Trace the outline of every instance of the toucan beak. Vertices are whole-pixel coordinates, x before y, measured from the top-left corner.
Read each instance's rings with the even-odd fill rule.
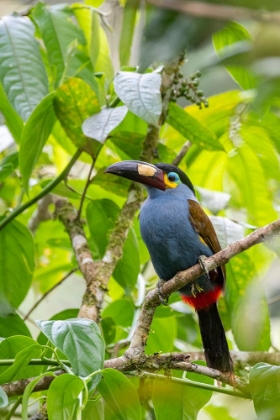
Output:
[[[149,163],[140,161],[131,160],[124,161],[118,162],[109,166],[105,171],[105,173],[110,173],[116,175],[153,187],[164,191],[166,188],[164,181],[164,172],[160,169],[153,165]]]

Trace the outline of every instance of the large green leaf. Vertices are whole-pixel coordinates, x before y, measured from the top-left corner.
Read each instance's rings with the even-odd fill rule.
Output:
[[[125,299],[120,299],[112,302],[102,311],[102,318],[110,317],[114,320],[115,324],[124,327],[130,327],[132,323],[134,312],[134,307],[130,301]]]
[[[86,8],[82,5],[74,4],[73,6],[73,10],[81,28],[83,30],[87,43],[87,48],[91,63],[95,72],[99,72],[105,75],[106,80],[111,83],[114,74],[113,67],[110,57],[110,53],[108,41],[105,32],[100,23],[100,18],[98,14],[91,8]]]
[[[22,420],[28,420],[29,416],[28,414],[29,404],[29,399],[32,393],[34,388],[41,379],[45,377],[50,376],[55,377],[55,374],[52,372],[44,372],[32,380],[31,380],[25,388],[22,400]]]
[[[10,375],[14,376],[25,378],[40,374],[42,368],[39,366],[27,366],[30,359],[34,353],[36,358],[40,356],[41,352],[36,341],[29,337],[23,336],[18,336],[14,335],[16,336],[5,338],[0,344],[0,359],[15,359],[16,366],[20,369],[20,376],[17,376],[17,369],[15,369],[11,366],[0,366],[0,377],[6,379],[6,376]],[[5,376],[5,374],[8,370],[8,375]],[[17,359],[17,354],[19,356]]]
[[[140,73],[124,72],[120,71],[116,76],[115,81],[115,89],[118,96],[127,106],[132,112],[148,123],[156,126],[158,125],[158,121],[162,111],[162,105],[160,89],[161,83],[161,76],[156,73],[138,74]]]
[[[79,396],[84,387],[84,383],[79,377],[72,375],[68,374],[64,374],[59,376],[52,381],[48,391],[47,398],[47,408],[48,416],[49,420],[71,420],[77,418],[77,411],[79,408]]]
[[[6,156],[0,163],[0,182],[2,182],[14,172],[18,165],[18,152],[14,152]]]
[[[39,29],[46,48],[50,64],[53,69],[54,84],[56,88],[62,79],[65,71],[68,76],[72,74],[69,67],[74,65],[77,69],[83,63],[73,63],[73,60],[77,61],[76,51],[69,52],[68,45],[76,40],[81,44],[85,44],[85,40],[82,31],[76,26],[71,18],[71,9],[64,5],[60,5],[49,7],[43,3],[39,3],[33,8],[31,16]]]
[[[11,103],[23,120],[27,120],[34,109],[48,92],[48,81],[46,72],[41,57],[38,43],[34,37],[34,27],[30,21],[26,17],[18,16],[5,16],[0,23],[0,78],[5,92]]]
[[[230,124],[231,119],[234,114],[234,111],[238,104],[239,104],[246,100],[242,98],[241,94],[237,89],[232,91],[228,91],[217,95],[212,96],[208,98],[209,107],[201,110],[196,105],[192,105],[185,108],[189,115],[193,117],[201,123],[209,130],[217,136],[218,139],[222,135],[227,132]]]
[[[101,398],[97,399],[99,400],[89,400],[86,405],[82,413],[82,420],[104,420],[104,409],[103,402]]]
[[[9,101],[4,91],[1,82],[0,85],[0,111],[3,115],[5,120],[5,122],[8,128],[16,142],[19,143],[20,141],[22,131],[23,127],[23,122],[21,118],[17,113]]]
[[[52,130],[56,118],[53,107],[53,100],[54,94],[52,93],[43,99],[41,103],[34,109],[23,129],[20,147],[19,158],[20,168],[24,187],[27,192],[28,189],[28,183],[32,172],[39,158],[43,148]]]
[[[99,112],[90,117],[85,120],[82,126],[83,131],[86,136],[94,139],[103,143],[106,139],[111,131],[118,126],[125,116],[128,110],[126,106],[121,106],[116,108],[107,108],[103,109]]]
[[[87,83],[80,79],[76,78],[69,78],[66,82],[57,89],[54,101],[54,106],[56,114],[63,128],[76,147],[82,148],[91,155],[95,156],[96,151],[99,150],[99,143],[87,138],[83,133],[81,127],[84,120],[93,114],[97,113],[100,110],[97,98],[95,93]]]
[[[97,247],[99,252],[99,258],[102,258],[105,252],[106,248],[108,244],[108,235],[111,230],[114,226],[120,211],[119,207],[111,200],[105,199],[101,200],[93,200],[88,204],[86,212],[87,221],[89,228],[91,236],[91,240],[93,240]]]
[[[128,65],[131,51],[133,37],[138,9],[140,1],[138,0],[128,0],[124,8],[123,17],[122,27],[119,46],[119,52],[120,62],[121,66]]]
[[[254,406],[259,420],[278,420],[280,415],[280,408],[279,404],[280,396],[280,366],[272,366],[268,364],[264,363],[259,363],[251,369],[249,376],[249,380],[251,392],[253,398]]]
[[[29,230],[24,225],[17,221],[13,221],[3,228],[0,232],[0,301],[4,302],[7,301],[15,308],[22,302],[28,291],[31,283],[34,267],[34,247],[33,238]]]
[[[213,35],[213,43],[219,58],[228,60],[225,61],[233,61],[234,64],[229,64],[225,66],[226,69],[235,81],[244,89],[254,89],[257,84],[257,77],[252,70],[243,65],[241,65],[246,59],[242,53],[238,58],[238,53],[241,48],[245,53],[250,51],[253,46],[252,38],[248,31],[243,26],[236,22],[229,22],[225,27]],[[232,55],[232,60],[228,59]]]
[[[16,354],[15,359],[12,365],[7,368],[0,376],[0,384],[6,383],[14,381],[18,379],[22,379],[26,377],[26,369],[28,365],[30,360],[36,358],[40,358],[42,351],[42,347],[38,344],[34,344],[22,350]]]
[[[31,334],[27,326],[23,320],[22,320],[18,314],[14,313],[10,314],[5,315],[7,316],[1,316],[0,319],[0,337],[5,338],[16,335],[22,335],[26,336],[31,337]]]
[[[210,399],[212,395],[212,392],[207,390],[195,388],[188,386],[172,382],[167,380],[165,381],[159,381],[155,380],[153,386],[153,402],[155,409],[157,420],[169,420],[173,418],[183,420],[195,420],[200,410]],[[209,384],[214,384],[212,379],[195,374],[188,374],[187,378],[193,381]]]
[[[103,376],[98,386],[98,390],[114,414],[114,419],[123,420],[141,420],[141,409],[138,395],[135,388],[127,378],[120,372],[114,369],[104,369],[102,375]]]
[[[249,218],[248,222],[254,225],[261,226],[273,221],[278,218],[277,213],[273,207],[270,193],[267,187],[267,181],[263,169],[255,152],[246,144],[243,144],[236,149],[236,153],[231,155],[228,160],[228,171],[236,186],[242,199],[242,205],[247,208]]]
[[[174,341],[176,337],[176,329],[177,331],[176,318],[173,316],[166,318],[154,318],[150,330],[149,337],[147,342],[146,351],[149,354],[160,352],[169,352],[173,350],[174,345]]]
[[[170,102],[168,113],[167,122],[187,139],[195,143],[202,148],[210,150],[224,150],[221,144],[216,137],[209,129],[194,118],[186,111],[176,104]]]
[[[140,271],[140,264],[138,246],[137,240],[134,231],[131,229],[128,234],[123,247],[123,256],[118,262],[113,273],[113,276],[118,283],[125,289],[127,293],[130,293],[136,285],[138,275]]]
[[[82,377],[86,377],[90,374],[98,370],[103,368],[104,358],[104,351],[105,345],[98,326],[95,322],[88,319],[68,319],[70,320],[58,321],[37,321],[38,326],[53,344],[63,353],[69,358],[73,370],[75,374]],[[101,377],[100,375],[94,375],[92,382],[92,386],[97,385]]]

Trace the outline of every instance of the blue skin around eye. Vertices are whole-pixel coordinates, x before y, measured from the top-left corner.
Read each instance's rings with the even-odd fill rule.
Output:
[[[178,183],[180,180],[180,179],[177,173],[173,172],[169,172],[171,173],[168,173],[168,180],[171,176],[172,180],[172,182]]]

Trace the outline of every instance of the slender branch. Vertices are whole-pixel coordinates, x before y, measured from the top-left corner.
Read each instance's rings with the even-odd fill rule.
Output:
[[[41,199],[56,187],[68,174],[72,167],[79,157],[82,151],[78,149],[68,164],[58,177],[54,179],[48,184],[42,190],[38,195],[34,197],[29,201],[23,204],[15,209],[5,218],[0,222],[0,230],[9,223],[20,214],[28,208],[34,204]]]
[[[81,199],[79,208],[77,214],[77,220],[80,220],[81,213],[82,211],[83,205],[85,198],[87,190],[91,182],[91,177],[94,167],[96,159],[95,158],[92,162],[89,172],[87,180],[83,191]]]
[[[178,166],[182,160],[186,155],[192,145],[193,144],[189,141],[187,141],[183,146],[182,148],[175,158],[173,159],[172,164],[176,166]]]
[[[45,298],[55,289],[60,285],[75,272],[79,269],[77,268],[75,268],[70,271],[57,283],[44,294],[41,297],[38,301],[34,303],[34,304],[26,314],[23,319],[25,321],[30,315]]]
[[[28,222],[28,227],[33,234],[35,233],[39,225],[42,221],[51,220],[52,216],[48,209],[50,204],[52,203],[52,199],[51,194],[46,194],[42,199],[38,201],[38,205],[36,209],[31,217]]]
[[[266,21],[278,23],[280,22],[280,12],[265,12],[262,10],[258,10],[242,7],[223,4],[217,4],[200,1],[188,1],[176,0],[178,1],[170,0],[147,0],[147,2],[155,6],[182,12],[195,17],[201,17],[224,20],[249,20]]]

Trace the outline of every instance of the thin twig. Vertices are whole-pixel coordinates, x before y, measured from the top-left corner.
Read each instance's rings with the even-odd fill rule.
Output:
[[[87,190],[91,182],[91,177],[94,167],[96,159],[94,159],[91,164],[90,170],[89,171],[87,180],[81,197],[80,204],[77,214],[77,220],[80,220],[81,215],[84,201],[85,199]]]
[[[173,159],[172,164],[176,166],[178,166],[182,160],[186,155],[188,151],[192,145],[193,144],[189,141],[187,141],[183,146],[182,148],[175,158]]]
[[[6,217],[0,222],[0,230],[2,229],[9,223],[28,208],[34,204],[46,195],[51,191],[67,176],[75,162],[77,161],[82,151],[78,149],[68,164],[58,177],[54,179],[48,184],[42,190],[39,194],[34,197],[29,201],[23,204],[15,209]]]
[[[44,294],[41,297],[38,301],[34,303],[34,304],[26,314],[23,319],[24,321],[29,318],[30,315],[37,307],[49,294],[66,280],[71,275],[79,269],[76,267],[70,271],[57,283]]]

